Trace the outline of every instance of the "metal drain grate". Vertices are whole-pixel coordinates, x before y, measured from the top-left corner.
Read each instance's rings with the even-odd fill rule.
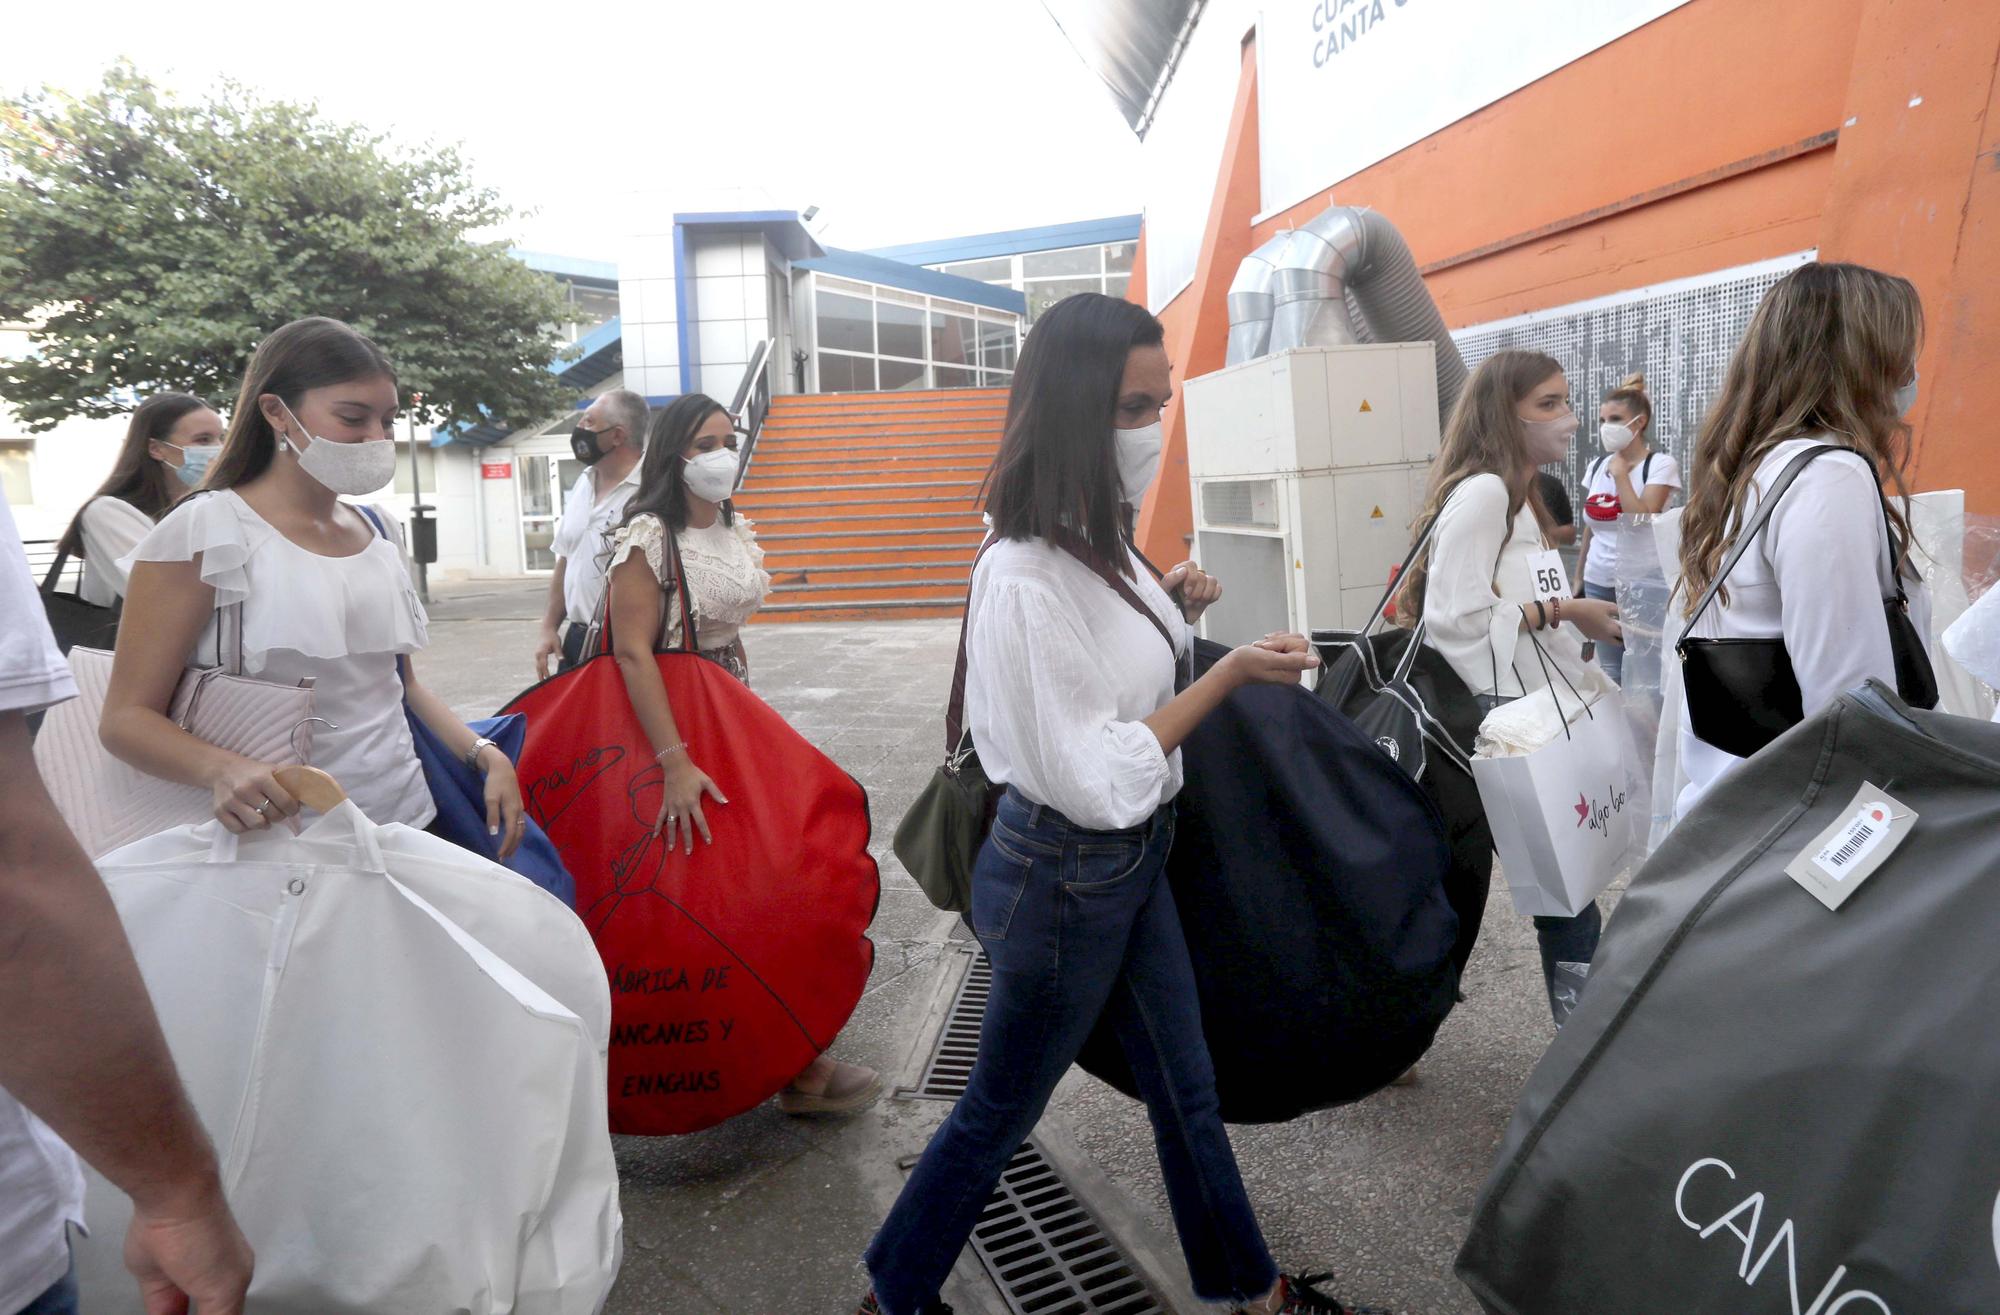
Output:
[[[1013,1315],[1167,1315],[1167,1308],[1135,1271],[1134,1267],[1079,1201],[1033,1140],[1024,1144],[1010,1162],[973,1233],[971,1243]]]
[[[980,1030],[992,980],[991,964],[982,949],[973,958],[955,994],[936,1045],[917,1085],[901,1094],[909,1098],[955,1100],[964,1093],[977,1055]]]

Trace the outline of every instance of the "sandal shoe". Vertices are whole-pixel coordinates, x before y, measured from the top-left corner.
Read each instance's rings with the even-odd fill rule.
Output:
[[[855,1113],[872,1105],[883,1093],[883,1084],[877,1071],[863,1066],[836,1062],[835,1071],[822,1093],[809,1093],[792,1086],[779,1093],[779,1106],[782,1112],[791,1115],[843,1115]]]
[[[1316,1285],[1332,1277],[1330,1272],[1306,1275],[1280,1275],[1282,1302],[1273,1315],[1393,1315],[1387,1308],[1373,1306],[1351,1306],[1321,1291]],[[1232,1315],[1257,1315],[1261,1308],[1238,1307]]]

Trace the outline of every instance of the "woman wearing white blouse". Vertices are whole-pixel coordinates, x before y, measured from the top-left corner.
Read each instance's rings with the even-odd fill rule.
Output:
[[[239,644],[245,676],[288,685],[312,680],[315,713],[329,722],[313,736],[314,764],[332,774],[363,813],[378,824],[427,825],[436,812],[412,739],[404,701],[453,751],[483,772],[488,823],[504,859],[518,847],[525,821],[517,779],[508,758],[466,726],[417,677],[410,658],[427,643],[427,620],[397,541],[380,536],[364,514],[339,498],[380,490],[393,476],[395,450],[389,434],[399,408],[396,375],[378,347],[344,323],[316,317],[284,325],[259,344],[249,363],[224,445],[199,496],[182,501],[121,563],[131,580],[99,735],[108,750],[141,771],[212,790],[216,816],[234,833],[265,828],[301,807],[272,777],[276,764],[253,761],[190,735],[166,714],[185,665],[217,661],[218,610],[238,608],[230,642]]]
[[[1231,690],[1251,682],[1292,683],[1317,663],[1301,635],[1278,635],[1231,652],[1177,695],[1177,674],[1190,653],[1191,623],[1221,590],[1191,563],[1180,563],[1156,584],[1127,543],[1127,519],[1157,472],[1172,378],[1159,323],[1133,303],[1082,293],[1046,311],[1027,340],[1013,381],[1002,445],[986,487],[993,533],[974,570],[967,617],[966,722],[988,776],[1007,790],[974,869],[970,920],[994,968],[978,1056],[966,1090],[925,1152],[865,1257],[873,1286],[860,1311],[904,1315],[941,1311],[935,1298],[997,1181],[1101,1015],[1116,1029],[1154,1122],[1170,1204],[1197,1295],[1253,1311],[1347,1311],[1308,1284],[1279,1276],[1258,1229],[1221,1121],[1189,956],[1164,869],[1173,834],[1182,741]]]
[[[1907,505],[1884,504],[1883,483],[1905,496],[1911,429],[1903,417],[1914,402],[1923,310],[1914,287],[1904,279],[1853,264],[1812,264],[1797,269],[1774,286],[1756,311],[1700,431],[1692,460],[1692,496],[1681,520],[1682,614],[1701,598],[1734,545],[1735,529],[1754,515],[1765,490],[1795,456],[1819,443],[1856,449],[1820,455],[1801,470],[1693,630],[1696,638],[1783,639],[1808,719],[1845,691],[1876,677],[1895,688],[1896,670],[1884,605],[1901,575],[1917,635],[1929,634],[1929,599],[1912,566]],[[1683,707],[1679,757],[1688,781],[1676,802],[1681,817],[1742,759],[1698,738]]]
[[[1428,560],[1414,568],[1402,591],[1399,614],[1423,617],[1425,641],[1447,658],[1456,673],[1487,709],[1549,686],[1545,663],[1578,692],[1602,693],[1605,678],[1582,658],[1582,639],[1616,642],[1621,638],[1614,602],[1571,596],[1565,580],[1543,578],[1561,570],[1547,542],[1533,476],[1538,467],[1564,458],[1578,426],[1561,364],[1543,353],[1505,349],[1482,363],[1464,389],[1450,417],[1433,472],[1423,522],[1437,518]],[[1560,1026],[1576,1003],[1600,934],[1601,920],[1594,904],[1575,917],[1535,917],[1551,1011]]]
[[[680,730],[654,655],[685,643],[678,567],[685,572],[699,654],[747,683],[750,669],[739,629],[757,612],[771,585],[750,521],[736,512],[731,500],[739,462],[736,428],[725,408],[705,395],[688,393],[652,416],[636,491],[611,539],[608,602],[613,651],[630,699],[662,770],[662,803],[654,826],[668,847],[711,841],[705,809],[729,803],[699,765],[703,745],[688,742]],[[877,1071],[820,1054],[779,1096],[780,1109],[796,1115],[850,1115],[871,1105],[883,1091]]]
[[[112,606],[126,594],[127,576],[120,562],[149,534],[158,520],[201,484],[211,459],[218,453],[223,429],[220,417],[197,397],[182,393],[161,393],[148,398],[134,411],[111,474],[79,511],[57,544],[57,554],[80,557],[83,565],[78,597],[97,606]]]

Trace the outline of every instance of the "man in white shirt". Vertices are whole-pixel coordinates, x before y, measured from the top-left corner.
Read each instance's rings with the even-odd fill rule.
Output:
[[[252,1252],[226,1206],[214,1153],[184,1091],[111,899],[42,785],[31,754],[26,715],[76,696],[76,686],[44,619],[11,511],[0,501],[0,779],[8,784],[0,793],[0,1315],[71,1315],[78,1309],[67,1230],[81,1221],[83,1179],[72,1147],[133,1199],[135,1212],[124,1250],[151,1310],[184,1309],[187,1299],[204,1315],[240,1315],[251,1274]]]
[[[548,678],[551,657],[560,657],[559,671],[580,664],[585,633],[603,597],[611,536],[637,487],[649,410],[645,398],[632,390],[616,389],[598,396],[583,413],[572,433],[572,449],[586,468],[567,496],[552,544],[556,560],[535,659],[538,678]]]

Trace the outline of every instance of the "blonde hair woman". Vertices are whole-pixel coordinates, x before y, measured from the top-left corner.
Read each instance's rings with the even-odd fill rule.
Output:
[[[1583,691],[1602,684],[1582,656],[1583,639],[1616,643],[1621,637],[1614,602],[1558,596],[1536,586],[1538,556],[1550,550],[1546,517],[1533,479],[1538,467],[1565,458],[1579,423],[1570,406],[1569,385],[1559,361],[1539,352],[1504,350],[1482,363],[1462,393],[1447,424],[1420,525],[1437,520],[1431,548],[1402,591],[1398,615],[1423,618],[1424,641],[1443,655],[1485,711],[1548,686],[1547,662],[1569,686]],[[1601,921],[1594,904],[1575,917],[1535,917],[1552,1014],[1560,1026],[1576,1003],[1599,937]]]
[[[1912,431],[1903,417],[1914,401],[1923,319],[1919,295],[1907,280],[1854,264],[1811,264],[1794,271],[1773,287],[1755,313],[1699,435],[1692,461],[1692,495],[1681,521],[1682,604],[1692,614],[1776,478],[1798,455],[1821,443],[1854,449],[1822,454],[1799,471],[1690,633],[1694,638],[1783,639],[1807,717],[1872,676],[1896,684],[1898,671],[1885,600],[1906,594],[1919,636],[1928,632],[1928,597],[1911,568],[1906,476]],[[1695,736],[1684,708],[1679,755],[1689,781],[1676,803],[1680,817],[1741,759]]]

